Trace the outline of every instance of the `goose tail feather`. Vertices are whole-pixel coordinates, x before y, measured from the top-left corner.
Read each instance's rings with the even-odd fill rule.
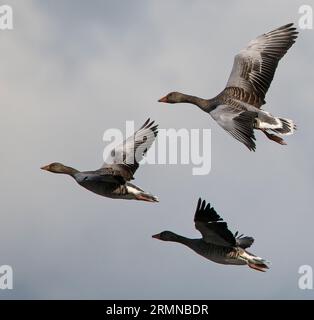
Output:
[[[246,261],[247,265],[251,268],[258,271],[265,272],[270,267],[267,265],[271,263],[260,257],[254,255],[246,251],[245,251],[241,254],[241,258],[245,261]]]

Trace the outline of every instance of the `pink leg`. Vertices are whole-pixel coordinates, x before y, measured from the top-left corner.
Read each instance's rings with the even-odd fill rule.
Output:
[[[251,263],[249,263],[248,266],[253,269],[258,271],[265,272],[266,272],[266,270],[259,266],[255,264]]]
[[[136,199],[141,201],[152,202],[156,202],[156,200],[155,200],[150,197],[146,197],[146,196],[142,194],[139,194],[135,196]]]
[[[277,142],[277,143],[282,145],[286,145],[286,142],[280,137],[273,134],[271,134],[266,131],[262,129],[260,129],[267,137],[268,138],[273,141]]]

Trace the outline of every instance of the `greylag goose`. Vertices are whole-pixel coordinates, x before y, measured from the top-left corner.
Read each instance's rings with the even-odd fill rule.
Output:
[[[205,99],[176,92],[172,92],[159,100],[159,102],[170,103],[190,103],[196,105],[202,110],[210,114],[213,119],[224,129],[235,138],[247,146],[249,150],[254,151],[256,147],[255,142],[254,129],[260,130],[270,139],[280,144],[286,144],[282,138],[274,134],[288,135],[293,133],[296,128],[292,120],[276,117],[261,109],[262,105],[266,103],[264,99],[267,92],[273,79],[275,71],[279,61],[293,44],[298,34],[292,23],[290,23],[258,37],[250,42],[247,47],[239,52],[235,57],[233,67],[225,89],[215,97],[211,99]]]
[[[111,198],[124,199],[131,199],[152,202],[158,202],[158,198],[146,192],[137,186],[128,181],[134,179],[133,175],[139,166],[140,161],[153,143],[158,133],[158,125],[154,125],[154,121],[150,122],[149,118],[141,128],[111,151],[110,155],[100,169],[93,171],[87,171],[81,172],[71,167],[66,166],[60,163],[52,163],[41,168],[41,169],[55,173],[66,174],[74,178],[79,185],[99,195]]]
[[[164,231],[151,237],[165,241],[177,242],[185,245],[200,255],[216,263],[230,265],[247,265],[253,269],[264,272],[268,267],[265,260],[244,250],[253,244],[254,238],[241,235],[239,236],[237,231],[234,235],[229,230],[226,222],[222,221],[223,220],[209,203],[206,206],[206,202],[199,199],[194,217],[195,227],[202,235],[202,239],[191,239],[181,236],[170,231]]]

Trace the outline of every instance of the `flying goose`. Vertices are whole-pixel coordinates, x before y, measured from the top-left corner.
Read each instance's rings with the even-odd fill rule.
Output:
[[[205,112],[209,113],[214,120],[224,129],[235,138],[247,146],[249,150],[254,151],[256,147],[255,142],[254,129],[260,130],[271,140],[283,145],[286,144],[282,138],[274,134],[288,135],[293,133],[296,128],[292,120],[276,117],[261,109],[262,105],[266,103],[264,99],[267,92],[273,79],[275,71],[279,61],[293,44],[298,34],[292,23],[290,23],[258,37],[250,42],[247,47],[239,52],[235,57],[233,67],[225,89],[215,97],[211,99],[205,99],[176,92],[172,92],[157,101],[168,103],[190,103],[196,105]]]
[[[154,125],[154,121],[148,119],[141,128],[111,151],[111,153],[101,168],[94,171],[79,171],[71,167],[66,166],[60,163],[52,163],[41,168],[41,169],[55,173],[66,174],[74,178],[79,185],[99,195],[111,198],[122,199],[131,199],[152,202],[158,202],[158,198],[146,192],[137,186],[128,181],[134,179],[133,175],[139,166],[140,161],[146,153],[153,143],[158,133],[158,125]]]
[[[198,201],[194,218],[195,228],[201,233],[202,237],[201,239],[190,239],[174,233],[170,231],[164,231],[151,237],[165,241],[177,242],[185,245],[200,255],[212,261],[220,264],[235,265],[247,265],[251,268],[256,270],[265,272],[268,267],[265,260],[246,251],[246,248],[250,247],[254,242],[254,238],[241,235],[239,236],[237,231],[234,235],[229,230],[227,224],[217,213],[213,207],[200,198]]]

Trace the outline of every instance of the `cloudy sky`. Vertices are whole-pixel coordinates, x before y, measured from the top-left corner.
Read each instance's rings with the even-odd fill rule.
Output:
[[[10,264],[14,271],[14,290],[0,290],[0,298],[45,299],[49,298],[118,299],[217,299],[221,298],[286,299],[314,298],[314,291],[298,289],[298,268],[305,263],[314,267],[313,156],[313,60],[314,53],[313,30],[302,30],[296,43],[281,62],[267,97],[266,109],[274,114],[294,119],[298,126],[296,134],[287,138],[288,146],[283,147],[268,140],[257,132],[257,150],[254,154],[230,137],[205,114],[192,105],[161,105],[156,100],[170,91],[176,90],[204,97],[212,97],[224,88],[232,66],[233,56],[251,40],[260,34],[290,22],[298,23],[300,6],[305,1],[255,1],[243,0],[235,2],[209,1],[60,1],[46,0],[12,1],[3,1],[12,6],[14,13],[14,30],[0,32],[0,80],[1,114],[0,121],[1,153],[1,182],[0,265]],[[100,165],[105,144],[101,136],[109,128],[125,129],[125,120],[134,120],[138,127],[149,117],[156,120],[162,128],[212,128],[212,170],[207,176],[192,176],[192,165],[144,165],[136,174],[136,184],[160,197],[160,204],[107,199],[86,191],[68,177],[50,174],[39,169],[42,165],[58,161],[81,170],[97,169]],[[246,267],[223,266],[210,262],[179,244],[161,242],[151,238],[152,234],[168,229],[189,237],[200,237],[193,224],[193,214],[199,196],[207,199],[228,222],[230,228],[255,237],[251,251],[271,261],[271,269],[266,273],[258,273]]]

